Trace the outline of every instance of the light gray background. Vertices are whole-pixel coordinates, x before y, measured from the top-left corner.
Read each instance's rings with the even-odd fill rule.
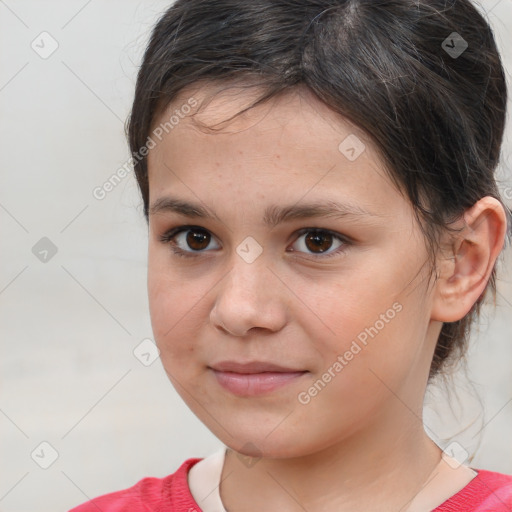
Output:
[[[221,445],[181,401],[164,374],[159,359],[146,368],[132,353],[141,341],[152,336],[146,294],[146,228],[134,179],[131,174],[101,201],[94,198],[91,191],[102,184],[129,158],[122,127],[132,101],[136,70],[151,27],[169,2],[152,0],[6,0],[0,2],[0,141],[1,147],[0,200],[1,252],[0,281],[1,371],[0,426],[1,443],[0,512],[64,511],[94,496],[133,485],[142,476],[163,476],[174,471],[186,458],[207,455]],[[478,450],[472,465],[512,474],[512,283],[511,271],[502,274],[496,309],[486,308],[478,339],[471,344],[468,378],[456,377],[457,396],[450,397],[433,389],[427,401],[426,422],[442,447],[454,440],[470,452]],[[512,69],[512,0],[482,2],[493,25],[509,76]],[[502,185],[512,206],[511,129],[509,124],[501,169]],[[59,251],[45,263],[39,260],[31,250],[43,236],[49,238]],[[51,49],[51,40],[40,35],[45,30],[60,46],[46,59],[31,48],[32,41],[41,52]],[[52,451],[42,443],[47,442],[59,453],[56,461],[46,470],[37,465],[49,462]],[[482,419],[478,397],[484,402],[485,415]],[[512,268],[510,249],[505,264]]]

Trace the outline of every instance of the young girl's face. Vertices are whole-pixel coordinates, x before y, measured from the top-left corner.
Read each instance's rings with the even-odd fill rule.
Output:
[[[394,188],[371,141],[359,130],[335,114],[305,90],[290,92],[217,127],[217,132],[201,129],[197,121],[210,126],[234,116],[253,99],[248,92],[221,92],[197,114],[194,122],[183,105],[202,101],[209,88],[180,95],[154,125],[175,119],[148,156],[150,194],[148,287],[153,331],[166,372],[187,405],[224,443],[243,453],[273,457],[296,457],[339,445],[355,435],[376,446],[398,427],[403,434],[421,429],[422,401],[433,351],[441,324],[431,319],[436,287],[429,284],[430,269],[425,242],[408,201]]]

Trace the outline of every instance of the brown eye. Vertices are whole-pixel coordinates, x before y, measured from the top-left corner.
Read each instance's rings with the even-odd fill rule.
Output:
[[[206,250],[211,245],[212,241],[216,243],[212,249],[219,249],[220,247],[213,236],[207,230],[200,227],[190,226],[182,226],[172,229],[159,237],[160,241],[169,245],[174,253],[180,256],[188,256],[192,257],[201,255],[202,253],[211,252]]]
[[[346,246],[350,244],[349,240],[340,235],[324,229],[306,229],[299,231],[299,236],[294,244],[293,251],[298,252],[304,252],[307,254],[325,258],[336,255],[344,250]]]
[[[205,231],[201,230],[193,230],[191,229],[186,232],[187,233],[186,238],[186,243],[191,249],[199,251],[205,249],[208,245],[211,239],[211,235]]]
[[[333,236],[329,233],[323,232],[312,232],[307,235],[305,239],[305,244],[308,249],[314,252],[324,252],[328,250],[332,245],[333,240]]]

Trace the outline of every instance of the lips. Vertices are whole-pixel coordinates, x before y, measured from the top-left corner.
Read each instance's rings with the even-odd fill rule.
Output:
[[[282,366],[274,363],[257,361],[244,363],[232,361],[224,361],[215,364],[210,367],[214,374],[218,383],[225,389],[238,396],[254,396],[269,393],[278,389],[295,381],[304,375],[308,371]]]
[[[288,373],[302,371],[300,370],[278,365],[273,363],[256,361],[243,363],[231,361],[223,361],[225,362],[220,362],[211,366],[213,370],[224,372],[232,372],[242,374],[252,374],[268,372],[283,373]]]

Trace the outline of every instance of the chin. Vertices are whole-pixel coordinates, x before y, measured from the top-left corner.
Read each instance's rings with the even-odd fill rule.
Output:
[[[262,428],[260,423],[254,422],[253,424],[244,426],[240,425],[228,427],[229,434],[217,425],[206,424],[206,425],[218,439],[231,449],[241,455],[256,458],[282,459],[299,457],[314,453],[318,450],[317,443],[310,443],[305,436],[304,429],[287,428],[285,429],[274,429],[279,422],[275,422],[273,428]]]

